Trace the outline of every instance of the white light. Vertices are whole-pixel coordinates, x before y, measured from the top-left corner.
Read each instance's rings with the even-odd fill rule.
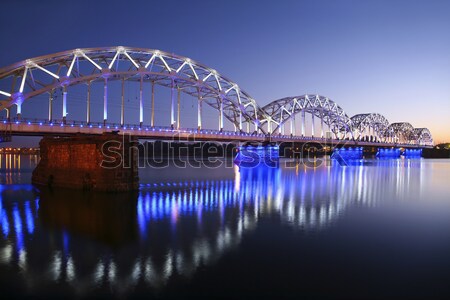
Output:
[[[218,86],[220,92],[221,90],[222,92],[222,88],[217,75],[215,72],[214,76]]]
[[[57,79],[59,79],[59,76],[55,74],[40,66],[34,63],[32,65],[37,68],[43,71],[48,74]]]
[[[24,71],[24,75],[23,75],[21,84],[19,92],[22,93],[23,93],[25,81],[27,76],[28,71],[28,67],[25,67]]]
[[[195,70],[190,62],[188,62],[189,66],[191,69],[197,81],[199,78]]]
[[[102,69],[101,67],[86,55],[87,54],[82,53],[82,56],[88,60],[90,62],[96,67],[100,70]]]
[[[0,90],[0,94],[5,96],[10,97],[11,95],[11,94]]]
[[[67,74],[68,78],[70,76],[74,65],[75,61],[77,57],[77,55],[75,54],[70,66],[68,71]]]
[[[167,63],[161,55],[159,55],[160,60],[162,61],[166,69],[170,72],[171,72],[171,69]]]
[[[134,61],[126,51],[124,51],[125,56],[130,60],[137,69],[139,69],[139,65]]]
[[[114,63],[117,58],[117,57],[119,54],[119,52],[116,52],[115,57],[114,55],[113,59],[108,67],[110,69],[111,69]]]
[[[186,61],[184,62],[183,63],[176,71],[177,74],[187,63]]]
[[[203,81],[206,81],[209,77],[213,75],[213,72],[209,73],[205,78],[204,76]]]
[[[153,54],[149,61],[146,63],[145,68],[147,68],[151,63],[154,59],[156,54],[156,51],[155,54]]]

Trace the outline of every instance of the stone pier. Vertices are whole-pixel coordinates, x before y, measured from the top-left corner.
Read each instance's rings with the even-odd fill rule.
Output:
[[[40,162],[33,172],[32,177],[32,183],[39,186],[47,186],[51,188],[66,188],[86,190],[114,192],[138,190],[139,186],[137,163],[137,139],[126,137],[110,133],[101,135],[79,135],[71,137],[44,137],[40,142]]]

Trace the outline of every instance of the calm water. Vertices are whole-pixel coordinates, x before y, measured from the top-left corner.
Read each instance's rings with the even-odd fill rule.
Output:
[[[211,169],[140,169],[141,189],[137,194],[97,194],[69,191],[40,191],[30,185],[31,171],[37,159],[31,156],[3,156],[1,160],[0,187],[0,276],[1,292],[17,296],[108,297],[112,295],[123,298],[137,296],[149,298],[191,297],[206,298],[318,298],[446,298],[450,291],[450,160],[368,160],[352,166],[326,165],[310,168],[300,165],[288,168],[282,164],[279,168],[260,167],[252,169],[227,168]]]

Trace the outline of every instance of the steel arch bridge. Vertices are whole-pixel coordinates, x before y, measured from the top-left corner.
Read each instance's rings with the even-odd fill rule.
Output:
[[[416,144],[421,145],[425,145],[432,146],[433,144],[433,140],[431,132],[426,128],[414,128],[414,136],[416,139]]]
[[[8,109],[13,105],[17,105],[17,114],[21,114],[21,106],[27,100],[40,94],[49,93],[51,98],[56,89],[63,88],[63,105],[62,118],[66,120],[67,112],[67,91],[70,86],[84,83],[89,85],[86,123],[90,123],[90,96],[89,92],[91,84],[95,82],[104,82],[104,121],[108,121],[108,100],[107,85],[108,81],[117,80],[122,81],[121,125],[125,123],[123,85],[125,81],[140,81],[139,117],[139,123],[143,124],[143,84],[149,82],[152,87],[152,106],[154,102],[154,84],[170,87],[172,104],[171,115],[171,126],[180,127],[179,116],[175,114],[175,105],[182,92],[198,98],[198,127],[202,128],[201,115],[203,102],[219,111],[219,128],[223,128],[224,117],[230,120],[237,129],[242,130],[244,123],[255,125],[258,129],[258,116],[264,116],[263,112],[252,98],[236,84],[214,70],[187,58],[152,49],[114,47],[105,48],[77,49],[26,60],[0,70],[0,82],[9,80],[11,85],[8,91],[0,91],[0,95],[7,96],[6,100],[0,101],[0,109]],[[154,112],[150,123],[154,125]]]
[[[0,69],[0,111],[7,111],[3,123],[11,125],[13,134],[18,135],[93,133],[100,133],[106,129],[117,129],[146,138],[156,134],[137,134],[143,131],[160,132],[162,127],[155,124],[155,86],[163,86],[170,89],[170,121],[162,129],[168,133],[160,137],[165,137],[174,132],[196,133],[205,138],[229,139],[238,137],[242,140],[264,141],[268,136],[285,141],[305,139],[323,141],[326,128],[333,134],[327,139],[360,141],[366,137],[373,137],[368,142],[401,143],[407,145],[432,145],[433,141],[430,131],[424,127],[415,129],[410,123],[390,123],[381,114],[373,113],[359,114],[350,118],[344,110],[335,102],[326,97],[314,94],[308,94],[276,100],[262,107],[246,92],[234,82],[223,76],[215,70],[188,58],[153,49],[121,47],[75,49],[26,60]],[[87,85],[85,120],[67,120],[71,88],[78,85]],[[197,123],[195,128],[182,128],[180,122],[180,93],[188,94],[196,99]],[[22,116],[22,106],[31,99],[43,95],[48,95],[48,118],[25,120]],[[135,82],[139,89],[139,120],[133,120],[130,127],[126,122],[125,82]],[[121,82],[120,124],[111,123],[108,87],[109,82]],[[103,122],[95,124],[91,118],[91,88],[94,84],[103,86],[102,104],[103,108],[102,115]],[[203,104],[212,107],[217,113],[217,129],[206,128],[202,122]],[[150,88],[151,120],[144,120],[144,96],[143,88],[147,84]],[[53,104],[57,90],[62,94],[62,111],[55,116]],[[311,118],[309,130],[312,136],[306,136],[305,114]],[[224,132],[225,119],[233,125],[234,131]],[[300,112],[301,130],[296,132],[296,117]],[[315,124],[318,118],[320,122],[320,136]],[[16,108],[16,116],[11,116],[13,107]],[[290,127],[289,134],[285,136],[286,126]]]
[[[397,123],[393,123],[389,125],[385,132],[385,137],[386,137],[388,141],[395,142],[405,142],[414,141],[416,140],[414,132],[414,128],[410,123],[406,122],[399,122]]]
[[[384,139],[384,134],[389,125],[389,121],[382,115],[377,113],[366,113],[364,114],[358,114],[351,117],[352,126],[354,133],[354,138],[361,140],[368,137],[371,141],[380,141]]]
[[[318,95],[307,95],[309,94],[295,97],[288,97],[273,101],[262,108],[267,115],[260,124],[267,122],[268,132],[274,133],[278,130],[280,134],[284,134],[284,125],[289,122],[291,135],[296,135],[295,126],[296,115],[301,113],[301,134],[305,137],[305,113],[311,114],[312,120],[311,124],[312,136],[315,136],[315,117],[319,118],[321,123],[321,137],[324,138],[324,124],[328,126],[336,136],[341,132],[346,138],[347,134],[352,134],[352,127],[351,120],[344,111],[338,104],[326,97]]]

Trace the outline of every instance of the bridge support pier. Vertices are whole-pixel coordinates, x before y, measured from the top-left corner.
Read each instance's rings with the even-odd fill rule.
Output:
[[[137,190],[139,185],[136,144],[138,140],[134,138],[127,140],[116,134],[105,134],[101,135],[81,135],[64,138],[44,137],[40,143],[40,162],[33,172],[32,177],[32,183],[39,186],[47,186],[51,188],[66,188],[84,190],[115,192]]]

